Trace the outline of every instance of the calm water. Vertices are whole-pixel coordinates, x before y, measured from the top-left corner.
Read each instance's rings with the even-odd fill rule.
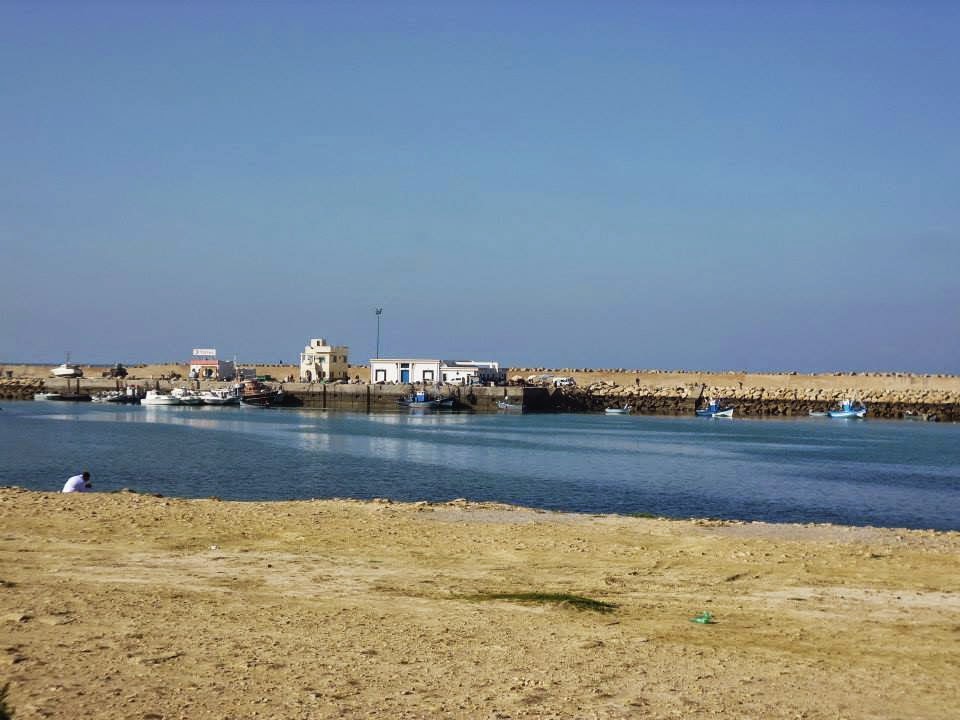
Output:
[[[331,412],[201,407],[163,408],[98,406],[88,404],[9,402],[0,413],[0,483],[58,491],[66,477],[86,467],[92,471],[96,489],[106,491],[126,488],[172,496],[236,499],[287,499],[343,497],[442,501],[460,497],[564,510],[952,529],[960,529],[960,425],[878,421],[704,419],[581,415],[359,414]]]

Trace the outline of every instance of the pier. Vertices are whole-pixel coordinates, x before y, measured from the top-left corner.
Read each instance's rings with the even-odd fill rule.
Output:
[[[874,389],[849,385],[851,378],[836,377],[834,386],[808,387],[801,382],[791,384],[786,376],[777,383],[759,387],[746,378],[747,382],[692,382],[678,383],[672,375],[670,381],[654,384],[621,385],[596,383],[586,387],[484,386],[443,385],[440,389],[428,388],[432,397],[455,397],[455,409],[471,412],[497,412],[499,400],[523,406],[526,413],[561,412],[602,412],[604,408],[631,405],[634,414],[692,416],[698,397],[718,397],[735,407],[735,417],[801,417],[837,406],[843,399],[856,398],[868,406],[868,418],[899,419],[905,417],[922,420],[953,422],[960,421],[960,392],[950,387],[953,377],[940,380],[941,389],[916,383],[897,388],[881,387]],[[398,410],[398,401],[411,395],[416,387],[410,384],[330,383],[282,383],[287,406],[321,410],[341,410],[357,412],[378,412]],[[14,377],[0,379],[0,400],[31,400],[36,392],[49,391],[74,395],[68,399],[85,400],[96,392],[116,390],[128,386],[169,391],[178,386],[201,390],[230,387],[231,383],[180,379],[132,378],[122,381],[112,378],[84,377],[78,381],[53,378]]]

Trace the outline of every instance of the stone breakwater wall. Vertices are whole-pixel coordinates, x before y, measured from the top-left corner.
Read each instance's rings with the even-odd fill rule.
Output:
[[[34,393],[44,391],[44,381],[37,379],[29,378],[17,379],[4,379],[0,380],[0,399],[7,400],[32,400]]]
[[[843,399],[857,399],[869,407],[869,416],[895,419],[910,415],[930,420],[960,421],[960,377],[895,374],[835,374],[823,375],[612,371],[552,371],[577,378],[578,386],[559,388],[523,387],[467,388],[447,385],[440,394],[456,396],[460,410],[495,411],[498,399],[523,404],[528,412],[599,412],[608,407],[631,404],[637,414],[691,415],[699,396],[721,398],[736,406],[737,416],[799,416],[837,406]],[[333,385],[286,383],[283,387],[293,405],[310,408],[373,411],[396,409],[398,399],[414,391],[411,385]],[[0,379],[0,400],[30,400],[39,390],[68,391],[66,380],[19,377]],[[117,380],[87,376],[80,381],[80,392],[89,393],[117,388]],[[188,380],[128,380],[126,384],[167,389],[178,386],[198,386]],[[202,382],[199,389],[228,384]]]
[[[884,388],[868,389],[861,386],[824,388],[816,387],[756,387],[739,384],[709,385],[705,383],[669,386],[623,385],[601,381],[583,387],[562,388],[554,392],[553,403],[557,411],[601,411],[605,408],[630,404],[636,414],[693,414],[698,398],[718,398],[735,407],[735,414],[742,416],[802,416],[836,407],[845,399],[856,399],[867,406],[871,417],[896,419],[911,415],[934,421],[960,421],[960,391],[933,389],[921,387],[897,389]]]

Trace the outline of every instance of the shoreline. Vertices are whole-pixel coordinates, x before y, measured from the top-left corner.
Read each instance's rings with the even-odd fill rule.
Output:
[[[572,514],[461,500],[438,504],[348,500],[252,501],[163,498],[126,492],[66,495],[0,487],[0,610],[11,707],[19,717],[301,718],[328,717],[682,717],[937,718],[960,700],[954,679],[960,621],[960,532]],[[607,612],[574,609],[576,597],[611,605]],[[714,617],[708,626],[690,621],[705,610]],[[78,660],[90,671],[76,674]]]
[[[447,500],[407,500],[385,497],[358,498],[343,496],[273,499],[269,498],[223,498],[218,496],[194,497],[172,495],[125,487],[120,489],[103,491],[96,489],[84,495],[113,496],[122,495],[185,502],[210,502],[247,505],[274,505],[290,503],[329,503],[386,505],[431,510],[439,508],[456,507],[474,511],[497,511],[563,517],[568,515],[570,520],[600,518],[694,524],[702,527],[733,528],[752,527],[762,534],[763,528],[770,528],[770,535],[778,535],[777,529],[783,529],[785,535],[792,529],[798,534],[803,531],[842,531],[848,533],[894,532],[898,534],[915,533],[955,536],[960,541],[960,529],[945,529],[930,527],[920,527],[811,521],[777,521],[743,518],[726,518],[711,516],[674,516],[643,512],[628,513],[544,508],[533,505],[518,505],[492,500],[474,500],[464,497]],[[0,493],[7,491],[57,496],[63,494],[56,490],[41,490],[15,485],[0,485]]]

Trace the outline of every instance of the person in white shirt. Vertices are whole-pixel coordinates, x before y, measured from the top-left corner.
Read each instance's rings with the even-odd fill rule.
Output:
[[[87,492],[92,490],[92,484],[90,480],[90,473],[84,470],[81,474],[70,477],[66,482],[61,493],[82,492]]]

